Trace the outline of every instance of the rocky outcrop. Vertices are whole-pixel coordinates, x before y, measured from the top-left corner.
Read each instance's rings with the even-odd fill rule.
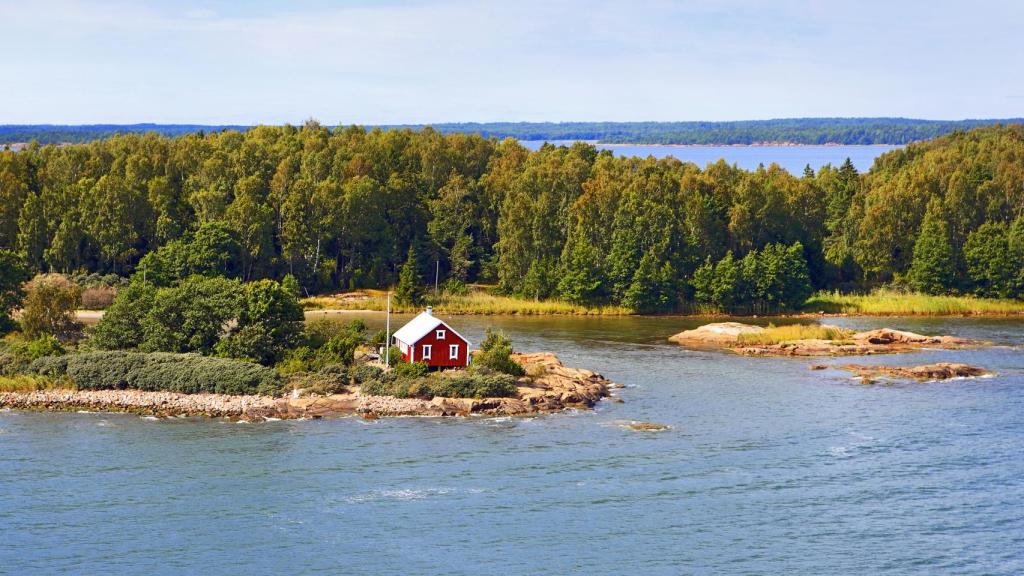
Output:
[[[922,381],[989,376],[994,375],[994,373],[982,368],[960,363],[937,363],[910,367],[884,366],[849,365],[842,366],[841,368],[867,380],[872,380],[881,377]]]
[[[971,345],[972,341],[951,336],[928,336],[915,333],[887,328],[881,328],[874,330],[856,333],[850,338],[855,342],[871,345],[900,346],[913,346],[932,345],[956,347]]]
[[[737,344],[740,334],[756,334],[764,332],[764,327],[734,322],[724,322],[720,323],[713,323],[701,326],[695,329],[684,331],[671,336],[668,340],[686,345],[707,346],[728,346]]]
[[[552,353],[514,355],[514,359],[526,369],[528,375],[520,379],[516,398],[448,398],[436,397],[430,400],[361,394],[357,389],[351,393],[304,397],[237,396],[210,394],[187,394],[133,390],[75,390],[65,389],[0,393],[0,407],[19,409],[56,411],[85,410],[123,412],[160,416],[199,416],[224,417],[244,420],[316,418],[357,414],[370,418],[381,416],[414,416],[519,415],[562,410],[568,408],[589,408],[608,395],[615,384],[589,370],[565,367]]]
[[[769,344],[740,345],[740,334],[759,334],[766,331],[762,327],[732,322],[710,324],[674,335],[669,340],[691,347],[710,347],[726,348],[741,355],[752,356],[845,356],[882,354],[908,351],[923,347],[959,348],[977,345],[982,343],[951,336],[928,336],[906,331],[884,328],[856,333],[847,338],[834,340],[814,339],[801,339]]]

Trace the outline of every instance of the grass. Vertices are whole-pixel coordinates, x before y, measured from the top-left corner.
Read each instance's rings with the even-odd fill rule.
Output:
[[[923,316],[1008,316],[1024,314],[1024,301],[1008,299],[991,299],[968,296],[935,296],[916,293],[907,293],[890,290],[877,290],[866,295],[842,294],[835,292],[820,292],[811,297],[804,306],[804,311],[864,315]]]
[[[435,312],[446,314],[483,315],[628,315],[633,314],[632,310],[619,306],[585,306],[559,300],[549,300],[541,301],[494,294],[481,287],[474,287],[466,294],[442,294],[437,297],[427,298],[427,303],[433,306]],[[358,310],[385,311],[387,306],[385,290],[361,290],[357,292],[336,295],[311,297],[303,300],[303,306],[307,309]],[[423,306],[398,304],[392,297],[391,309],[397,313],[409,313],[422,311]]]
[[[60,389],[74,389],[73,383],[65,379],[57,380],[49,377],[36,375],[15,375],[13,376],[0,376],[0,392],[30,392],[43,390]]]
[[[809,325],[795,324],[791,325],[775,326],[770,324],[762,333],[742,333],[738,335],[738,343],[742,345],[770,345],[797,340],[814,339],[834,341],[845,340],[852,335],[853,331],[831,326]]]

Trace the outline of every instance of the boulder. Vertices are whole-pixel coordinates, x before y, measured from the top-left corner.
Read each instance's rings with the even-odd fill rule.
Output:
[[[739,334],[755,334],[764,332],[764,327],[734,322],[723,322],[704,325],[694,329],[681,332],[671,336],[669,340],[680,344],[725,346],[738,343]]]

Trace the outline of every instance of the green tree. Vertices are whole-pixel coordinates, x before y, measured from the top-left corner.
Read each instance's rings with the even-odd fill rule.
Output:
[[[951,290],[955,282],[955,263],[953,251],[949,240],[946,223],[943,216],[941,203],[934,199],[928,205],[920,231],[914,246],[912,263],[908,275],[909,282],[916,290],[929,294],[944,294]]]
[[[1008,226],[1003,223],[987,222],[968,235],[964,253],[969,275],[974,285],[974,291],[982,296],[1007,298],[1016,295],[1017,289],[1015,276],[1022,263],[1011,256],[1008,237]]]
[[[45,335],[53,336],[61,340],[70,340],[82,330],[75,318],[75,312],[81,304],[81,289],[66,277],[59,274],[44,274],[34,278],[25,285],[26,294],[20,320],[22,330],[29,339],[35,339]]]
[[[217,351],[223,355],[250,359],[257,362],[269,365],[282,358],[286,351],[298,344],[302,333],[303,311],[295,296],[274,280],[262,280],[242,285],[240,312],[235,330],[217,344]]]
[[[511,340],[502,332],[495,332],[488,327],[484,340],[481,344],[481,349],[473,359],[474,365],[486,368],[515,376],[522,376],[525,372],[521,365],[512,359],[513,348]]]
[[[98,348],[109,350],[138,348],[143,342],[145,337],[143,324],[154,305],[157,289],[151,282],[143,281],[137,274],[129,285],[119,290],[113,302],[91,332],[90,342]]]
[[[419,259],[414,245],[410,245],[407,257],[401,269],[399,276],[399,281],[396,291],[396,299],[399,303],[411,305],[418,305],[422,303],[423,297],[422,279],[419,270]]]
[[[21,209],[18,220],[17,246],[25,261],[34,270],[42,270],[45,264],[44,253],[49,244],[49,237],[47,227],[47,219],[44,209],[44,204],[40,194],[29,193],[27,198]]]
[[[212,353],[217,343],[228,331],[230,324],[238,319],[241,307],[242,289],[239,281],[218,277],[190,276],[176,286],[158,289],[153,305],[142,322],[144,338],[140,348],[146,351],[189,352]]]
[[[13,251],[0,248],[0,334],[8,332],[15,327],[11,317],[12,311],[20,306],[25,294],[24,285],[31,277],[23,259]]]

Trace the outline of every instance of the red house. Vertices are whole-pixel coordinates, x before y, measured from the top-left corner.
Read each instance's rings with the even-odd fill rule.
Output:
[[[406,362],[422,362],[433,368],[464,367],[469,364],[469,341],[441,320],[433,316],[431,307],[427,307],[426,311],[417,316],[393,334],[392,344],[400,349]]]

